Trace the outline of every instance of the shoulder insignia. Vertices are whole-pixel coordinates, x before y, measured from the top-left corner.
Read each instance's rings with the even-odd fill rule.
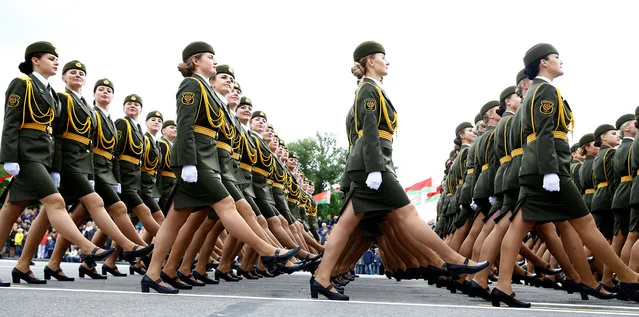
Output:
[[[549,115],[553,113],[554,111],[554,104],[552,101],[548,100],[542,100],[540,104],[540,113],[545,115]]]
[[[194,93],[192,92],[186,92],[182,93],[182,101],[181,99],[182,104],[187,105],[193,105],[194,101]]]
[[[365,109],[368,111],[375,111],[376,107],[376,100],[374,99],[365,99],[364,101]]]
[[[12,108],[17,107],[19,104],[21,96],[20,96],[16,94],[11,94],[8,99],[8,106]]]
[[[118,140],[122,139],[122,132],[121,130],[117,130],[117,136]]]

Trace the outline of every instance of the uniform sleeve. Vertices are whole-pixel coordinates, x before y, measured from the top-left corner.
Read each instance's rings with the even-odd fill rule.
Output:
[[[613,186],[613,190],[620,181],[620,179],[615,176],[614,158],[616,151],[615,149],[609,149],[608,152],[606,156],[606,160],[605,164],[606,168],[606,178],[609,182],[609,186]]]
[[[66,123],[68,119],[67,98],[64,94],[59,93],[57,94],[53,94],[56,103],[60,105],[60,112],[56,113],[54,121],[52,125],[54,142],[55,146],[53,159],[52,170],[60,172],[62,165],[62,136],[65,131]],[[60,102],[64,100],[64,103]]]
[[[535,96],[534,103],[531,110],[536,134],[536,144],[538,156],[537,159],[539,175],[552,174],[559,174],[559,166],[557,154],[555,148],[554,132],[556,124],[555,120],[558,110],[558,103],[556,91],[554,87],[550,85],[544,84],[539,90]]]
[[[379,95],[375,90],[373,86],[369,84],[364,84],[360,90],[357,99],[357,105],[358,117],[362,120],[362,124],[363,158],[366,173],[385,170],[384,163],[384,159],[381,148],[381,144],[378,129],[379,116],[381,104]]]
[[[5,95],[5,106],[4,121],[0,151],[0,160],[2,163],[7,162],[18,162],[19,158],[18,150],[19,144],[19,137],[18,130],[22,122],[22,119],[24,107],[24,101],[26,89],[26,85],[24,80],[17,78],[10,83]]]
[[[201,93],[201,89],[196,79],[187,78],[182,81],[176,96],[177,102],[177,138],[176,142],[180,145],[179,151],[173,154],[177,158],[178,166],[193,165],[197,165],[197,154],[194,131],[194,124],[202,97]]]

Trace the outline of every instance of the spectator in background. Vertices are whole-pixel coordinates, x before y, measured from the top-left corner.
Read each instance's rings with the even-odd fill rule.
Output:
[[[52,237],[52,235],[49,235],[47,238],[46,248],[45,255],[45,259],[49,259],[55,247],[55,241]]]
[[[43,259],[45,258],[46,250],[46,245],[48,241],[49,235],[49,231],[47,230],[41,241],[38,247],[37,256],[39,259]]]
[[[6,243],[6,246],[8,250],[8,256],[11,257],[15,257],[15,235],[17,234],[18,230],[18,224],[14,223],[8,239]]]
[[[364,253],[363,257],[363,261],[365,268],[366,274],[373,274],[374,252],[370,249],[369,249]]]
[[[65,257],[64,255],[63,261],[68,262],[74,262],[78,263],[81,262],[80,259],[80,257],[76,246],[72,244],[69,249],[65,252]]]
[[[357,262],[355,268],[355,274],[365,274],[365,268],[364,263],[361,257],[360,258]]]
[[[381,256],[380,258],[379,250],[380,249],[376,248],[375,249],[373,264],[373,274],[378,275],[380,274]]]
[[[318,230],[318,231],[321,230],[323,221],[321,216],[318,216],[317,219],[317,225],[319,229]]]
[[[22,253],[24,237],[25,237],[23,231],[25,230],[22,228],[18,228],[16,233],[14,237],[15,251],[15,253],[16,257],[20,257]]]
[[[321,225],[321,229],[319,230],[320,244],[324,245],[326,243],[326,239],[329,233],[328,227],[326,223],[322,223]]]
[[[91,241],[95,233],[94,227],[95,227],[94,223],[92,221],[88,221],[86,225],[85,230],[83,233],[83,234],[87,240]]]

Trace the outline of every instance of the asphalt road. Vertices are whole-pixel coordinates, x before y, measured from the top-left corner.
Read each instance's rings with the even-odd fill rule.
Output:
[[[405,281],[397,282],[381,277],[364,276],[347,285],[346,292],[352,299],[348,302],[337,302],[310,299],[309,273],[298,273],[288,276],[235,283],[224,283],[198,288],[175,295],[163,295],[155,293],[144,294],[140,292],[140,276],[110,277],[106,280],[92,280],[88,278],[78,278],[77,264],[64,263],[62,267],[68,275],[76,278],[76,282],[60,282],[53,280],[44,285],[13,284],[10,288],[0,288],[0,305],[3,316],[63,316],[78,315],[113,316],[290,316],[448,316],[490,316],[503,317],[530,316],[618,316],[639,315],[639,303],[632,303],[615,300],[607,301],[592,299],[588,301],[581,301],[578,294],[569,295],[564,292],[519,285],[514,285],[514,290],[522,299],[533,302],[532,309],[494,308],[487,302],[460,294],[451,294],[446,290],[428,286],[425,281]],[[9,282],[15,260],[0,260],[0,278]],[[39,278],[43,278],[44,262],[37,262],[31,268]],[[128,272],[128,265],[119,265],[121,272]]]

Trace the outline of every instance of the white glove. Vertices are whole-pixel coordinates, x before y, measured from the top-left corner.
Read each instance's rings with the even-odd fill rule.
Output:
[[[374,190],[378,190],[382,182],[382,177],[381,172],[377,171],[375,172],[370,172],[367,177],[366,182],[367,187]]]
[[[121,194],[121,185],[122,184],[118,183],[113,185],[112,186],[116,193]]]
[[[495,205],[496,201],[496,197],[494,196],[490,196],[489,198],[489,202],[491,205],[491,206]]]
[[[50,175],[57,189],[58,188],[60,187],[60,174],[57,172],[50,172]]]
[[[555,192],[560,190],[560,182],[559,178],[557,174],[552,173],[550,174],[545,174],[543,180],[543,188],[547,190],[548,191]]]
[[[12,162],[5,162],[4,164],[4,168],[6,172],[13,175],[13,176],[17,176],[18,175],[20,171],[20,167],[18,163]]]
[[[185,182],[189,183],[193,183],[197,182],[198,175],[197,174],[197,169],[195,165],[185,165],[182,170],[181,177]]]
[[[153,201],[156,203],[158,203],[160,199],[159,197],[155,197],[154,199],[153,197]]]
[[[89,180],[89,184],[91,185],[92,189],[95,189],[95,181],[93,180]]]
[[[477,211],[477,205],[474,200],[473,200],[470,205],[470,206],[473,211]]]

